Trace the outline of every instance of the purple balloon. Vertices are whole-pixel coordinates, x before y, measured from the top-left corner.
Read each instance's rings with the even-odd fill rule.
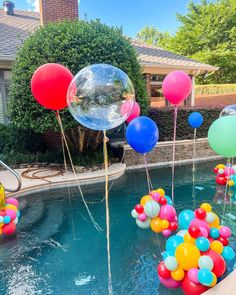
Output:
[[[198,273],[199,269],[197,268],[193,268],[188,271],[188,276],[191,281],[196,284],[199,284],[198,275]]]
[[[181,287],[182,283],[182,281],[176,281],[170,277],[171,278],[165,279],[158,275],[158,277],[160,281],[164,286],[168,288],[175,289]]]

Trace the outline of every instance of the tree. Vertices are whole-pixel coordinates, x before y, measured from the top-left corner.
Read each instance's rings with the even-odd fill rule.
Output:
[[[158,46],[164,46],[164,42],[166,43],[168,39],[171,39],[171,34],[170,36],[169,32],[161,32],[156,28],[152,26],[150,27],[145,26],[137,35],[137,38],[142,41],[147,42],[145,43],[152,44]]]
[[[121,68],[131,79],[134,85],[136,93],[136,97],[144,114],[147,110],[148,104],[148,97],[146,93],[145,83],[142,77],[141,68],[136,53],[128,39],[123,37],[121,29],[117,28],[111,28],[97,21],[73,21],[51,24],[39,28],[25,40],[17,55],[12,72],[12,81],[10,89],[10,95],[9,112],[12,123],[18,127],[29,129],[30,128],[38,132],[43,132],[50,129],[59,130],[54,113],[39,106],[32,96],[30,88],[30,80],[35,70],[41,65],[50,62],[55,63],[59,63],[69,68],[74,75],[88,64],[105,63]],[[83,152],[87,148],[95,148],[101,139],[101,135],[97,132],[93,132],[79,125],[72,117],[68,110],[61,111],[63,125],[66,130],[70,143],[76,148]]]
[[[236,65],[235,61],[236,57],[236,0],[219,0],[213,1],[201,0],[201,2],[197,4],[191,1],[188,6],[188,11],[186,15],[177,14],[177,18],[181,24],[173,36],[167,35],[168,37],[161,39],[161,43],[158,41],[157,45],[176,53],[184,55],[215,66],[219,66],[220,70],[216,72],[208,78],[204,80],[205,83],[209,82],[220,83],[235,83],[236,79]],[[148,40],[151,40],[150,35]],[[165,36],[164,32],[162,36]]]

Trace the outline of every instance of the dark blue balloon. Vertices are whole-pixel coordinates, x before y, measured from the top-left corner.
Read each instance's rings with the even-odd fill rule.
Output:
[[[191,127],[193,128],[197,128],[201,126],[203,122],[203,116],[198,112],[194,112],[190,114],[188,118],[188,122]]]
[[[158,141],[159,137],[159,133],[158,128],[156,124],[153,120],[149,118],[144,116],[140,116],[131,121],[128,126],[126,132],[126,138],[129,145],[137,152],[141,154],[145,154],[151,151],[155,146]]]

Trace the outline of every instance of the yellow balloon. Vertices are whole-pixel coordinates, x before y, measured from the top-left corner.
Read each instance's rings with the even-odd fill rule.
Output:
[[[218,228],[220,224],[220,221],[218,216],[213,212],[211,213],[215,216],[215,220],[211,223],[209,223],[210,228],[214,228],[212,227],[217,228]]]
[[[184,242],[192,244],[195,244],[195,241],[196,239],[192,237],[189,233],[188,233],[184,235]]]
[[[218,169],[224,169],[225,167],[225,165],[223,164],[219,164],[215,167]]]
[[[162,229],[167,229],[169,226],[169,222],[167,220],[163,219],[161,222]]]
[[[217,282],[217,278],[215,274],[212,272],[213,276],[213,281],[211,285],[208,287],[212,287],[215,286]]]
[[[176,249],[175,255],[179,266],[181,268],[188,271],[189,270],[192,268],[198,268],[198,261],[201,255],[200,252],[196,246],[192,244],[184,242],[185,243],[180,244]]]
[[[151,223],[150,225],[152,230],[156,233],[160,233],[162,230],[162,226],[161,224],[162,220],[158,217],[156,218],[151,219]]]
[[[176,270],[171,272],[171,277],[176,281],[180,281],[184,278],[185,274],[184,270],[182,268],[178,267]]]
[[[0,228],[4,226],[4,223],[0,223]]]
[[[0,228],[0,235],[2,235],[2,228]]]
[[[233,186],[234,186],[234,181],[232,180],[230,180],[229,179],[228,184],[230,187]]]
[[[144,207],[147,202],[153,199],[151,197],[150,195],[146,195],[144,196],[143,196],[140,202],[140,204]]]
[[[158,192],[161,196],[165,196],[165,192],[164,189],[160,188],[159,188],[155,191]]]
[[[211,250],[215,251],[216,253],[221,254],[223,251],[223,244],[219,241],[213,241],[210,245]]]
[[[208,203],[203,203],[203,205],[202,203],[200,207],[206,211],[207,213],[210,212],[211,212],[212,208],[212,206]]]
[[[11,209],[17,211],[18,210],[17,207],[11,204],[6,204],[6,209]]]

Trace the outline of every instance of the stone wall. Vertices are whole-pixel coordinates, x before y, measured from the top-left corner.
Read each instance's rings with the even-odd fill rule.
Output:
[[[151,165],[170,165],[172,160],[173,144],[172,140],[167,142],[159,142],[152,152],[150,152],[147,156],[148,163]],[[193,157],[193,140],[182,140],[176,142],[176,161],[191,162]],[[210,159],[219,158],[211,149],[206,138],[196,139],[196,156],[197,160],[203,160],[208,158]],[[124,162],[128,166],[142,166],[144,163],[143,156],[135,152],[127,143],[124,147],[125,154],[124,158]]]

